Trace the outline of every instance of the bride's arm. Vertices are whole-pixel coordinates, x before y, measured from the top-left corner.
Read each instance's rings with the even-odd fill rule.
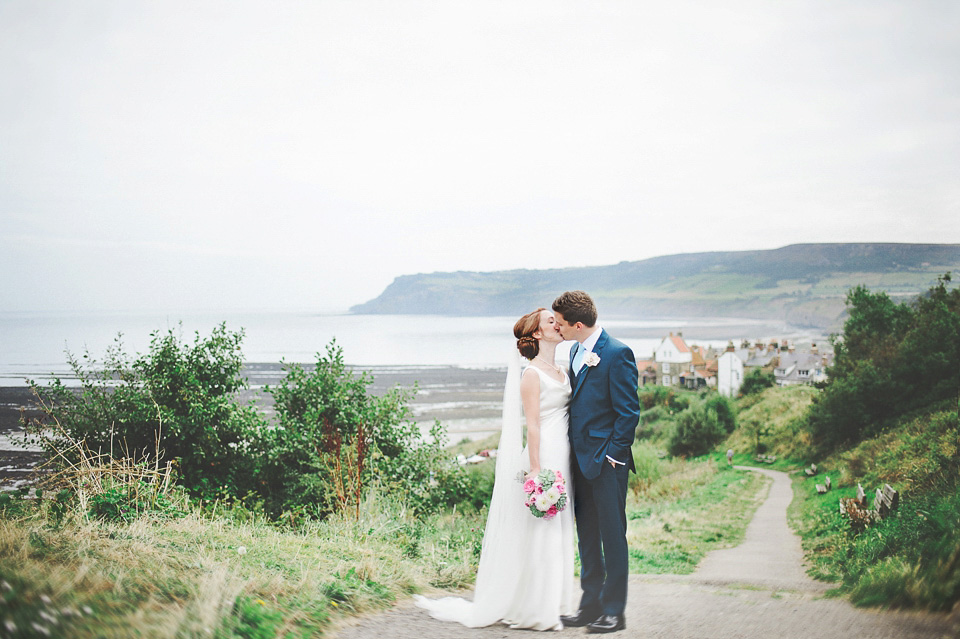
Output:
[[[539,446],[540,442],[539,400],[540,396],[540,382],[539,375],[534,371],[527,369],[522,376],[520,387],[523,410],[526,419],[527,431],[527,447],[530,464],[530,475],[534,476],[540,472]]]

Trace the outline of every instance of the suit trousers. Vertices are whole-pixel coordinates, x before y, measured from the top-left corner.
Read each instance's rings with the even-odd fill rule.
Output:
[[[574,456],[571,466],[574,474],[574,505],[581,563],[581,587],[583,591],[580,609],[610,615],[622,615],[625,607],[629,569],[629,558],[626,537],[627,522],[625,512],[625,503],[629,471],[625,465],[619,465],[614,469],[607,460],[603,464],[600,474],[595,479],[585,479]]]

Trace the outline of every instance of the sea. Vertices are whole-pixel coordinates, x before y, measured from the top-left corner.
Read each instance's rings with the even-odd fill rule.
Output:
[[[221,322],[231,331],[244,330],[243,351],[252,392],[257,392],[282,377],[281,362],[310,364],[335,339],[349,365],[371,373],[376,393],[397,385],[417,389],[412,405],[413,417],[426,430],[435,419],[445,423],[454,440],[483,438],[499,428],[500,401],[507,362],[515,343],[511,330],[517,317],[329,314],[302,312],[147,313],[141,312],[0,312],[0,387],[23,386],[28,378],[42,383],[56,376],[68,384],[73,383],[66,353],[101,361],[106,350],[119,341],[128,355],[147,352],[152,333],[172,331],[191,344],[196,333],[205,337]],[[666,334],[681,332],[687,342],[720,348],[743,339],[790,339],[796,342],[823,340],[819,333],[772,321],[743,318],[674,318],[652,319],[600,317],[600,324],[632,348],[639,359],[649,358]],[[564,364],[569,349],[562,345],[557,349],[557,364]],[[264,402],[265,411],[270,412],[269,396]]]

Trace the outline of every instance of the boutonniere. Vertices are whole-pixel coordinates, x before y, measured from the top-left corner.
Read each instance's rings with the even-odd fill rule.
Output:
[[[589,367],[593,367],[600,363],[600,358],[595,352],[589,351],[585,353],[583,361],[585,365]]]

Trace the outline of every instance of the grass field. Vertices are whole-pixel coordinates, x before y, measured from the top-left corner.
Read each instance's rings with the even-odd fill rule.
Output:
[[[0,511],[0,622],[13,624],[9,637],[66,636],[79,638],[164,637],[311,637],[323,634],[338,618],[385,607],[413,593],[457,589],[471,586],[481,546],[484,516],[471,508],[418,517],[398,504],[371,499],[364,504],[359,519],[335,517],[294,529],[273,524],[242,506],[180,504],[185,515],[174,517],[142,516],[127,524],[92,520],[73,510],[59,523],[48,499],[40,509],[33,500],[13,501]],[[635,572],[690,572],[708,549],[733,545],[741,536],[764,488],[763,479],[726,468],[712,460],[662,460],[650,446],[636,445],[643,478],[632,481],[628,505],[631,569]],[[481,477],[493,470],[489,465],[472,470]]]
[[[641,489],[631,491],[628,497],[628,541],[632,573],[685,574],[693,572],[701,559],[711,550],[735,546],[743,540],[746,528],[765,495],[770,481],[759,474],[733,469],[712,459],[702,459],[697,461],[661,460],[657,476]],[[642,477],[645,464],[649,464],[650,454],[642,449],[635,454]]]

